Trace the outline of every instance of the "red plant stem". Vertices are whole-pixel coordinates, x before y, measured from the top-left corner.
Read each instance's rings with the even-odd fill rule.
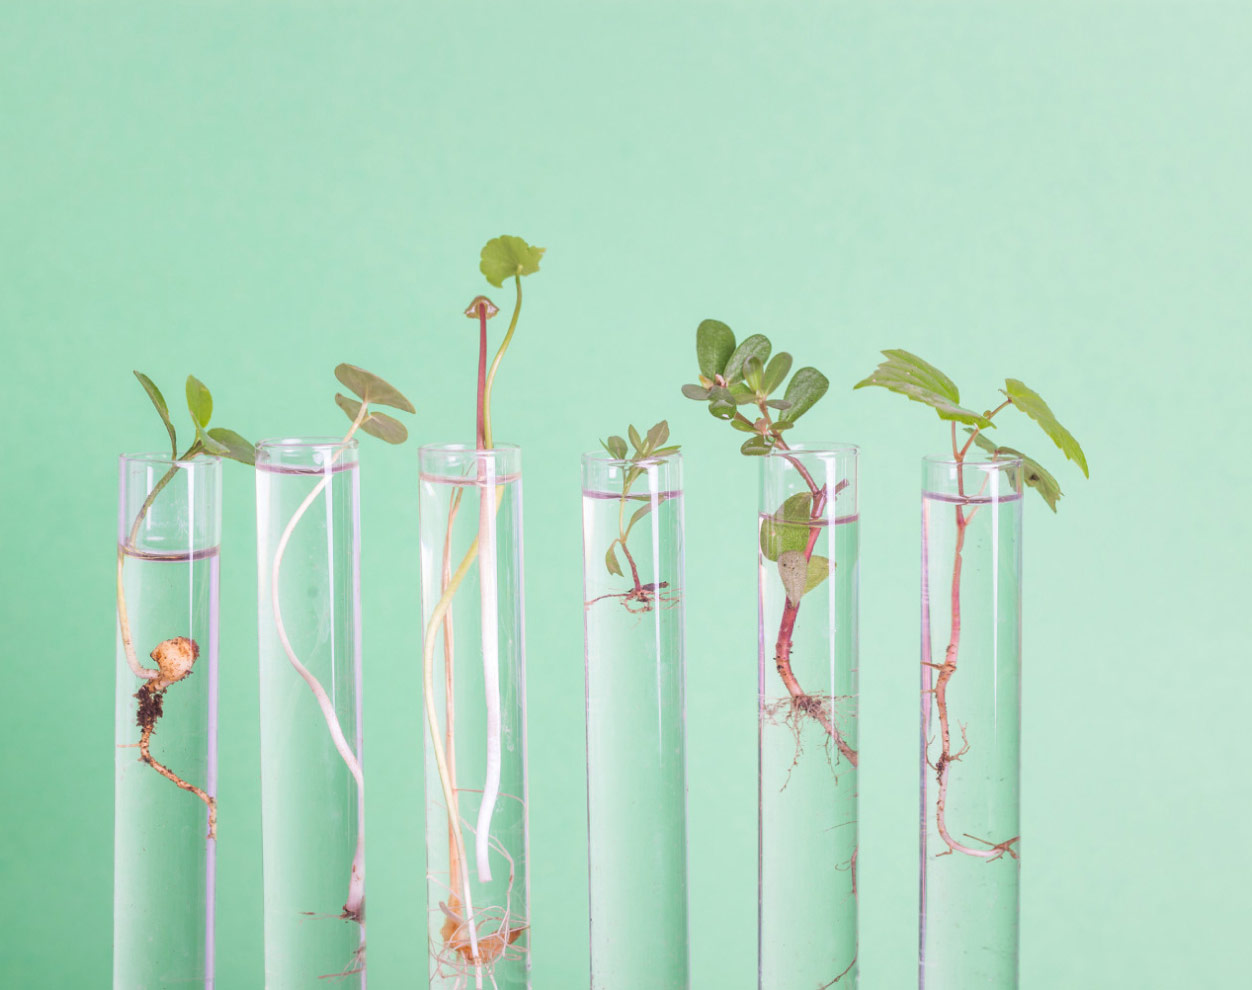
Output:
[[[788,594],[784,607],[775,649],[775,662],[777,671],[797,707],[818,721],[841,753],[853,767],[858,766],[858,753],[849,746],[822,708],[822,704],[806,693],[796,679],[790,661],[794,628],[800,605],[799,601],[792,601]],[[813,495],[810,519],[815,523],[820,519],[826,504],[826,490],[816,485],[810,474],[794,456],[788,456],[803,476]],[[817,525],[811,525],[804,554],[807,563],[811,558],[821,531]],[[845,479],[836,486],[834,495],[848,485]]]
[[[950,634],[943,664],[938,666],[939,674],[934,686],[935,703],[940,723],[941,753],[934,766],[938,785],[936,801],[936,829],[948,848],[948,854],[957,852],[986,860],[998,859],[1006,853],[1016,860],[1017,854],[1011,846],[1019,840],[1017,836],[985,849],[971,847],[954,838],[949,832],[946,821],[946,805],[951,764],[967,752],[969,743],[965,740],[960,751],[952,753],[950,720],[946,692],[950,681],[957,669],[961,632],[961,607],[960,588],[965,537],[972,513],[967,516],[959,503],[954,507],[957,530],[950,595]],[[963,459],[969,444],[961,451],[956,448],[955,422],[952,431],[954,451],[956,455],[959,496],[964,499]],[[1006,402],[989,414],[988,419],[1010,403]]]
[[[487,362],[487,306],[485,302],[479,302],[478,309],[480,328],[479,359],[477,381],[476,420],[476,447],[481,450],[486,448],[485,419],[485,397]]]

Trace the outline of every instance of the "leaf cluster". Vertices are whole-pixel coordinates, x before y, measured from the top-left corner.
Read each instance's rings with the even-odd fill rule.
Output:
[[[172,421],[168,405],[162,393],[149,376],[136,370],[133,373],[145,391],[159,415],[169,437],[172,460],[188,460],[202,453],[228,458],[252,466],[255,460],[255,446],[234,431],[220,427],[208,428],[213,411],[213,401],[209,389],[196,377],[189,375],[185,384],[186,403],[195,431],[195,440],[180,457],[178,453],[177,431]]]
[[[643,437],[632,424],[627,433],[633,452],[628,447],[626,438],[616,435],[601,441],[601,445],[611,457],[629,465],[623,477],[622,498],[623,504],[634,482],[645,470],[644,463],[649,460],[666,456],[679,450],[679,445],[662,446],[669,437],[668,421],[663,420],[651,427]],[[624,576],[616,555],[615,548],[620,543],[624,550],[633,526],[653,509],[653,502],[649,501],[636,509],[628,522],[610,544],[605,555],[606,568],[610,574]]]
[[[879,386],[934,408],[940,419],[965,424],[968,437],[966,448],[972,443],[995,458],[1008,457],[1021,459],[1024,484],[1035,489],[1054,512],[1062,493],[1059,483],[1039,462],[1015,448],[996,444],[982,432],[998,425],[991,420],[1001,408],[1012,405],[1038,424],[1048,438],[1089,477],[1085,454],[1075,437],[1059,422],[1046,402],[1035,392],[1018,379],[1008,378],[1000,391],[1006,400],[996,409],[979,413],[961,406],[959,390],[953,381],[941,371],[919,357],[905,350],[892,349],[881,352],[886,359],[873,372],[853,387]]]
[[[829,386],[827,377],[813,367],[801,367],[787,380],[793,364],[793,357],[787,351],[773,354],[771,341],[763,334],[754,334],[737,343],[732,329],[721,321],[706,319],[697,327],[696,346],[700,383],[683,385],[682,393],[691,400],[707,402],[710,414],[729,423],[733,429],[752,435],[741,445],[741,452],[747,455],[765,455],[776,447],[787,448],[781,434],[823,397]],[[755,406],[759,415],[752,420],[739,411],[739,406]],[[782,398],[773,397],[782,388]]]
[[[407,440],[408,432],[403,423],[392,416],[367,408],[371,406],[384,406],[415,414],[415,407],[400,391],[378,376],[355,365],[342,363],[335,368],[335,377],[359,398],[354,399],[337,392],[335,400],[351,421],[356,422],[364,404],[367,413],[359,423],[360,428],[368,434],[391,444],[402,444]]]

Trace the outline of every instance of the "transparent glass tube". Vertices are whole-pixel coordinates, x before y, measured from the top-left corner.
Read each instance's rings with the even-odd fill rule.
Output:
[[[857,980],[858,553],[857,447],[831,444],[798,446],[762,457],[758,538],[759,626],[759,984],[760,990],[792,990],[803,987],[856,986]]]
[[[127,989],[199,984],[211,989],[214,981],[214,919],[216,828],[216,776],[219,543],[221,534],[221,462],[208,456],[180,462],[155,454],[136,454],[120,459],[116,692],[114,918],[114,987]]]
[[[683,647],[683,512],[680,453],[633,464],[596,453],[584,455],[582,472],[591,959],[592,990],[682,990],[689,986]]]
[[[329,438],[262,440],[256,455],[265,965],[267,990],[320,986],[326,980],[338,987],[365,987],[364,798],[362,768],[359,477],[356,442]]]
[[[427,923],[430,986],[436,990],[486,987],[511,990],[530,986],[530,957],[520,450],[510,445],[483,451],[449,445],[421,447],[419,507],[421,536],[424,709],[426,761]]]
[[[961,990],[976,986],[1016,987],[1018,966],[1021,504],[1021,461],[980,462],[927,459],[923,463],[922,508],[921,785],[920,789],[921,891],[919,985],[934,990]]]

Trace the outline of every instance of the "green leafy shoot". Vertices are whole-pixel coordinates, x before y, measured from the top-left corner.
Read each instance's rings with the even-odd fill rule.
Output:
[[[647,471],[648,464],[678,451],[680,445],[666,445],[669,435],[668,422],[663,420],[651,427],[643,437],[633,425],[628,428],[629,448],[626,438],[616,434],[601,441],[601,445],[613,460],[623,462],[622,488],[618,513],[619,533],[611,542],[605,553],[605,567],[611,575],[625,576],[617,556],[617,549],[620,548],[630,568],[634,587],[627,592],[609,597],[620,597],[629,611],[636,612],[650,611],[658,600],[663,600],[661,593],[667,582],[657,586],[641,584],[636,564],[628,546],[630,534],[636,524],[656,506],[669,497],[665,493],[656,499],[649,498],[637,506],[627,522],[626,513],[632,487],[641,475]]]
[[[995,459],[1012,458],[1021,459],[1024,483],[1038,492],[1054,513],[1062,494],[1059,482],[1040,463],[1017,449],[993,442],[982,431],[999,425],[992,421],[1005,407],[1014,406],[1038,424],[1050,440],[1089,477],[1088,464],[1079,442],[1056,418],[1048,404],[1035,392],[1017,379],[1007,378],[1001,392],[1005,398],[999,405],[980,414],[959,406],[960,396],[956,384],[941,371],[908,351],[894,349],[881,352],[886,358],[871,375],[856,384],[854,388],[876,385],[931,406],[941,418],[952,422],[952,444],[955,461],[963,462],[972,445],[976,446]],[[966,424],[967,441],[958,447],[955,426],[957,422]]]
[[[480,437],[479,441],[486,450],[493,446],[491,414],[491,395],[497,371],[516,330],[522,307],[522,277],[539,271],[540,263],[546,249],[533,246],[519,236],[502,235],[488,241],[480,251],[480,270],[490,284],[498,288],[503,286],[505,279],[513,277],[516,287],[516,300],[508,328],[486,374],[481,373],[485,357],[480,356],[480,368],[477,399]],[[484,356],[486,343],[485,320],[496,312],[495,304],[485,297],[480,298],[490,308],[485,312],[480,349]]]
[[[150,377],[136,370],[134,374],[155,408],[168,434],[172,460],[188,460],[200,454],[225,457],[249,465],[254,464],[254,447],[236,432],[222,428],[207,428],[213,414],[213,400],[209,390],[197,377],[188,375],[185,385],[187,405],[196,438],[182,454],[178,453],[177,433],[163,394]]]
[[[696,342],[699,382],[681,386],[683,395],[695,401],[706,402],[711,415],[729,423],[732,429],[749,435],[739,448],[744,455],[757,456],[789,449],[781,434],[828,392],[829,380],[813,367],[801,367],[787,380],[793,364],[792,355],[786,352],[773,353],[771,341],[763,334],[753,334],[737,344],[732,329],[721,321],[706,319],[697,327]],[[740,406],[756,406],[757,416],[751,419],[740,410]]]
[[[342,363],[335,368],[335,377],[360,397],[360,401],[339,393],[335,394],[335,401],[353,423],[345,442],[357,428],[368,434],[391,444],[403,444],[408,438],[407,428],[398,420],[391,416],[371,409],[371,405],[381,405],[411,413],[415,413],[415,407],[400,391],[381,378],[354,365]]]

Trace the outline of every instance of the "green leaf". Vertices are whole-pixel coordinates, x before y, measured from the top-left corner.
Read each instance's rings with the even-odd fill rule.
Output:
[[[1067,429],[1059,423],[1045,401],[1035,392],[1016,379],[1006,379],[1006,388],[1003,393],[1012,401],[1014,405],[1038,423],[1047,435],[1065,455],[1069,459],[1078,464],[1085,476],[1089,476],[1087,461],[1079,443]]]
[[[739,431],[749,433],[756,433],[755,427],[744,419],[736,418],[731,420],[731,427]]]
[[[959,405],[959,392],[953,382],[939,370],[922,359],[902,349],[892,349],[881,352],[888,358],[869,376],[853,387],[879,386],[935,408],[939,418],[982,428],[993,425],[987,417]]]
[[[1057,510],[1057,503],[1063,494],[1058,482],[1042,465],[1022,452],[1011,447],[997,446],[980,433],[973,437],[976,445],[994,457],[1005,456],[1019,458],[1022,462],[1023,479],[1026,485],[1036,490],[1055,514]]]
[[[637,522],[649,513],[653,506],[651,500],[636,510],[632,515],[626,528],[627,535]]]
[[[212,415],[213,405],[211,394],[207,388],[202,382],[193,376],[189,375],[186,381],[186,396],[188,408],[193,422],[198,428],[203,429],[207,427]]]
[[[806,492],[791,495],[772,516],[761,523],[759,541],[762,554],[769,560],[776,561],[781,553],[790,550],[803,550],[807,548],[811,525],[812,495]]]
[[[229,456],[230,452],[230,448],[224,443],[215,439],[200,427],[197,427],[197,440],[196,445],[205,452],[214,456]]]
[[[811,591],[822,583],[831,573],[833,566],[828,558],[814,554],[809,560],[806,574],[805,593]]]
[[[676,452],[680,450],[680,445],[671,445],[654,450],[652,457],[662,457]]]
[[[761,391],[768,395],[778,388],[787,377],[793,362],[792,356],[786,352],[780,352],[771,358],[768,365],[765,369],[761,385]]]
[[[505,279],[530,274],[539,270],[540,261],[545,252],[545,248],[533,247],[520,237],[509,235],[504,235],[489,240],[481,251],[480,270],[491,285],[501,287]]]
[[[646,436],[645,441],[649,454],[654,453],[659,444],[663,444],[665,440],[669,438],[669,430],[667,421],[663,420],[652,427],[648,432]]]
[[[405,412],[414,413],[415,409],[411,402],[397,389],[381,378],[355,365],[341,363],[335,369],[335,376],[342,384],[363,400],[373,405],[381,405],[399,409]]]
[[[741,453],[751,456],[760,456],[768,454],[771,450],[771,446],[768,440],[758,434],[747,440],[741,445]]]
[[[734,351],[729,359],[723,374],[726,381],[730,384],[737,382],[743,377],[744,365],[748,358],[754,356],[758,358],[763,362],[768,359],[771,351],[770,341],[764,335],[754,334],[742,341]]]
[[[408,438],[408,431],[404,424],[398,420],[386,414],[378,412],[370,412],[361,424],[361,429],[368,434],[393,445],[403,444]]]
[[[791,408],[792,403],[785,400],[770,399],[766,403],[767,407],[782,411]]]
[[[791,379],[784,394],[784,400],[791,405],[780,413],[779,420],[794,421],[821,399],[829,388],[829,382],[825,375],[811,367],[804,367],[796,371]]]
[[[730,327],[718,320],[706,319],[697,327],[697,357],[701,374],[712,381],[717,375],[722,374],[731,355],[735,349],[735,337]]]
[[[634,426],[630,425],[628,428],[628,435],[631,442],[636,451],[640,451],[643,446],[643,442],[638,432]]]
[[[360,425],[360,429],[368,434],[391,444],[402,444],[408,437],[407,428],[398,420],[386,414],[370,411]],[[361,403],[338,392],[335,397],[335,401],[350,419],[355,421],[361,407]]]
[[[764,365],[761,359],[755,355],[751,355],[744,361],[743,368],[744,382],[753,394],[753,399],[762,389],[762,382],[764,371]]]
[[[616,435],[609,437],[605,444],[606,448],[612,457],[618,460],[626,460],[628,451],[625,439]]]
[[[682,386],[682,394],[687,397],[694,400],[703,401],[709,397],[710,390],[694,384],[686,384]]]
[[[756,403],[756,394],[755,390],[744,382],[739,382],[729,387],[728,391],[736,405],[751,404]]]
[[[776,563],[781,580],[786,591],[789,602],[794,606],[799,604],[806,590],[807,580],[807,562],[803,550],[786,550],[779,554]]]
[[[610,544],[605,557],[605,562],[607,570],[611,574],[619,576],[624,576],[621,568],[615,553],[615,547],[616,541]]]
[[[218,427],[208,431],[209,437],[226,448],[226,452],[222,455],[239,462],[251,466],[255,464],[255,446],[237,433],[228,429]]]
[[[736,414],[735,401],[730,392],[722,387],[710,390],[709,412],[717,419],[730,420],[734,418]]]
[[[171,459],[177,459],[177,442],[175,428],[172,423],[166,401],[160,391],[148,376],[136,370],[133,373],[144,389],[158,413],[168,433],[171,445]]]

